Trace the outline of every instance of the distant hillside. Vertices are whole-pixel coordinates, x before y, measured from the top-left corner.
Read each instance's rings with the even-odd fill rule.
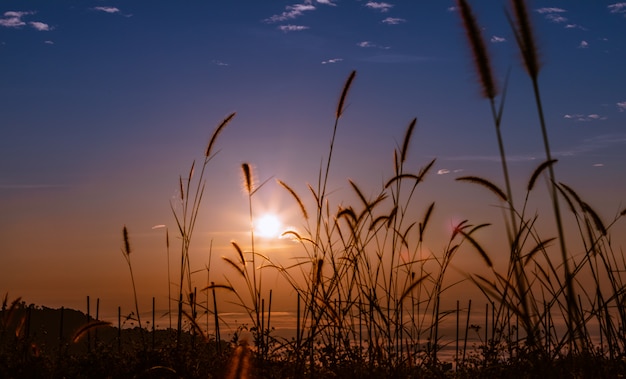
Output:
[[[25,339],[34,342],[38,349],[47,353],[53,353],[61,348],[68,349],[73,353],[87,352],[89,348],[99,344],[109,344],[123,348],[142,343],[149,345],[156,344],[161,346],[173,342],[175,334],[173,330],[157,330],[154,335],[147,329],[141,330],[137,327],[119,330],[116,326],[110,325],[100,326],[82,334],[79,340],[75,342],[71,341],[78,331],[94,321],[93,316],[88,317],[85,313],[73,309],[40,307],[21,302],[12,307],[8,304],[0,312],[0,342],[5,343],[13,339]],[[183,338],[191,338],[188,334]]]

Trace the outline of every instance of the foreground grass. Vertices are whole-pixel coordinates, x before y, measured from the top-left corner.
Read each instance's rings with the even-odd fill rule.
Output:
[[[459,0],[457,5],[466,30],[484,97],[489,101],[502,163],[504,190],[494,181],[473,174],[456,179],[489,190],[504,211],[504,227],[506,244],[495,249],[508,253],[506,267],[497,267],[492,260],[493,251],[480,241],[484,231],[494,232],[491,224],[461,220],[453,229],[443,250],[435,253],[426,247],[432,215],[438,211],[437,205],[416,196],[436,162],[424,162],[420,168],[411,167],[408,158],[417,119],[409,121],[402,143],[394,149],[393,168],[385,184],[371,197],[353,180],[348,181],[356,201],[332,203],[327,189],[337,134],[356,72],[349,74],[339,96],[328,152],[307,195],[312,197],[315,209],[307,209],[303,197],[284,181],[278,181],[301,210],[305,230],[285,232],[301,245],[297,262],[286,268],[255,249],[255,229],[251,228],[249,242],[232,241],[232,255],[222,257],[232,274],[218,281],[207,279],[205,303],[199,301],[191,269],[189,249],[201,205],[217,138],[235,117],[234,113],[222,120],[211,137],[198,173],[194,161],[187,176],[179,178],[180,196],[172,206],[181,247],[177,293],[170,296],[177,306],[177,326],[163,333],[159,343],[150,344],[148,330],[136,319],[139,326],[128,338],[130,343],[121,349],[120,338],[103,339],[81,352],[68,348],[105,324],[94,322],[77,331],[72,342],[59,341],[57,351],[43,349],[15,318],[19,302],[4,300],[2,317],[1,368],[10,377],[30,376],[55,377],[203,377],[316,378],[431,377],[488,378],[581,377],[590,378],[619,377],[626,369],[623,359],[626,354],[626,288],[623,275],[626,263],[618,250],[611,245],[610,231],[626,213],[624,209],[606,224],[591,205],[566,184],[557,182],[539,90],[539,70],[530,21],[523,1],[512,1],[511,22],[533,89],[546,158],[529,177],[525,188],[512,189],[501,130],[506,90],[497,88],[477,21],[467,1]],[[482,272],[467,272],[464,283],[476,285],[487,303],[484,326],[469,323],[472,303],[447,310],[443,304],[451,285],[447,273],[458,253],[473,254],[485,265]],[[297,295],[295,338],[280,337],[272,328],[272,293],[262,279],[266,270],[276,270]],[[244,341],[237,332],[229,342],[221,339],[217,296],[233,298],[250,319],[240,330],[251,334],[251,341]],[[547,235],[536,226],[547,216],[529,208],[532,199],[545,195],[537,191],[537,183],[545,175],[555,235]],[[255,194],[264,185],[253,182],[252,164],[244,163],[241,168],[250,224],[254,223]],[[442,323],[456,320],[455,355],[442,356],[450,341],[442,337]],[[122,254],[127,261],[135,295],[129,232],[124,226]],[[200,313],[214,316],[214,333],[210,335],[200,327]],[[563,226],[565,217],[577,227],[576,235],[566,235]],[[467,345],[470,332],[479,336],[478,342]],[[576,247],[566,246],[565,241],[577,241]],[[210,258],[205,270],[210,277]],[[136,315],[141,314],[135,297]],[[169,256],[169,231],[166,242]]]

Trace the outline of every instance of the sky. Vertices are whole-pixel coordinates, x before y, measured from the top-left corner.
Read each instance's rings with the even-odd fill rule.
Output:
[[[310,205],[311,199],[307,184],[316,184],[321,164],[326,162],[338,98],[350,71],[357,70],[337,132],[328,185],[334,207],[355,200],[348,178],[374,197],[393,172],[393,150],[400,145],[410,120],[419,118],[406,165],[415,173],[435,157],[437,161],[414,202],[417,219],[433,200],[437,204],[429,250],[439,255],[455,219],[494,223],[495,232],[480,237],[495,240],[503,217],[494,198],[482,188],[455,181],[456,176],[475,175],[503,184],[495,133],[488,103],[482,96],[454,1],[415,1],[317,0],[287,1],[3,1],[0,5],[0,294],[51,307],[68,306],[84,310],[86,296],[101,299],[103,312],[133,309],[130,275],[122,253],[122,227],[128,227],[132,250],[131,258],[141,305],[148,308],[152,296],[162,308],[168,299],[166,229],[170,237],[169,267],[176,273],[180,251],[173,211],[180,211],[179,177],[186,178],[195,159],[197,171],[214,128],[232,111],[237,115],[218,137],[215,155],[207,167],[205,191],[191,250],[194,286],[206,286],[206,267],[211,265],[211,280],[221,283],[233,275],[220,256],[234,256],[231,240],[250,248],[248,199],[242,188],[241,164],[250,163],[258,184],[267,181],[253,197],[254,217],[275,212],[283,225],[302,229],[303,221],[294,200],[274,179],[285,181]],[[626,190],[626,3],[613,1],[552,1],[529,3],[542,66],[539,81],[558,180],[572,186],[608,223],[624,206]],[[502,128],[516,198],[522,199],[527,178],[545,158],[531,84],[521,64],[515,40],[504,13],[507,1],[471,1],[490,53],[494,74],[501,88],[510,69]],[[289,241],[258,237],[257,248],[285,264],[296,249]],[[452,263],[460,273],[479,264],[469,252]],[[613,226],[614,244],[624,242],[626,223]],[[549,205],[539,200],[532,205],[549,220]],[[294,293],[283,288],[285,310]],[[268,287],[281,285],[268,274]],[[469,296],[462,287],[454,296]]]

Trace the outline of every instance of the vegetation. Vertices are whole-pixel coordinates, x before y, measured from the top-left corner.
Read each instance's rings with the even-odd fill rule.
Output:
[[[557,181],[539,90],[540,67],[525,4],[520,0],[512,0],[512,15],[507,13],[532,85],[547,159],[530,175],[526,187],[515,197],[511,186],[501,130],[506,90],[497,88],[477,20],[466,0],[456,1],[465,28],[484,97],[489,100],[503,171],[504,187],[479,176],[464,176],[457,179],[490,191],[505,211],[507,267],[497,267],[481,237],[492,225],[463,220],[456,224],[442,253],[433,253],[425,247],[429,223],[437,205],[419,198],[418,193],[436,161],[425,162],[419,170],[410,168],[407,159],[417,119],[410,120],[401,144],[394,149],[393,172],[375,196],[369,197],[354,180],[349,182],[357,203],[332,205],[327,190],[336,136],[356,71],[349,74],[339,98],[327,158],[321,163],[315,184],[307,186],[316,208],[308,210],[301,196],[282,180],[277,181],[300,208],[306,229],[284,233],[298,242],[303,253],[295,264],[285,267],[256,250],[254,231],[251,225],[249,251],[233,240],[233,254],[223,258],[234,274],[222,283],[206,282],[207,303],[200,303],[191,279],[189,248],[205,190],[205,170],[213,157],[217,137],[234,118],[232,113],[219,124],[208,144],[199,176],[194,176],[194,161],[187,178],[179,178],[181,208],[171,205],[181,242],[177,326],[160,332],[159,344],[152,329],[152,345],[139,318],[139,309],[135,299],[137,328],[127,329],[129,345],[122,346],[122,333],[87,344],[87,352],[68,349],[99,329],[116,329],[103,322],[91,321],[76,331],[71,342],[59,334],[58,348],[46,352],[24,329],[29,316],[17,299],[10,304],[5,296],[0,321],[0,369],[6,377],[30,376],[53,377],[226,377],[291,378],[456,377],[461,378],[616,377],[625,371],[626,288],[624,284],[625,260],[611,244],[609,231],[626,213],[626,208],[607,224],[570,186]],[[483,262],[487,274],[467,272],[466,281],[474,283],[486,298],[485,325],[470,324],[471,300],[466,308],[444,309],[442,299],[453,285],[445,275],[460,250],[468,250]],[[265,297],[262,272],[276,269],[297,294],[296,331],[293,339],[278,336],[271,324],[272,291]],[[222,293],[234,296],[251,321],[240,328],[253,336],[250,344],[236,332],[230,341],[222,341],[217,296]],[[539,195],[536,183],[545,172],[557,235],[546,235],[537,226],[544,216],[528,209],[530,200]],[[250,224],[254,223],[254,194],[266,183],[256,184],[250,164],[242,164],[243,187],[248,200]],[[444,340],[440,333],[443,322],[456,322],[456,340]],[[200,326],[199,309],[214,316],[214,334]],[[132,275],[128,230],[123,227],[123,252]],[[576,236],[565,235],[564,217],[578,227]],[[577,255],[564,243],[578,238]],[[552,244],[558,245],[560,260],[552,256]],[[421,217],[415,217],[414,208],[422,209]],[[467,346],[471,338],[479,342]]]

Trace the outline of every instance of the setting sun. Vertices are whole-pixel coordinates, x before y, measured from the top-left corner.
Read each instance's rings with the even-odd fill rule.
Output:
[[[278,217],[274,214],[265,214],[256,220],[255,225],[255,231],[256,235],[266,238],[278,238],[281,232],[282,224]]]

